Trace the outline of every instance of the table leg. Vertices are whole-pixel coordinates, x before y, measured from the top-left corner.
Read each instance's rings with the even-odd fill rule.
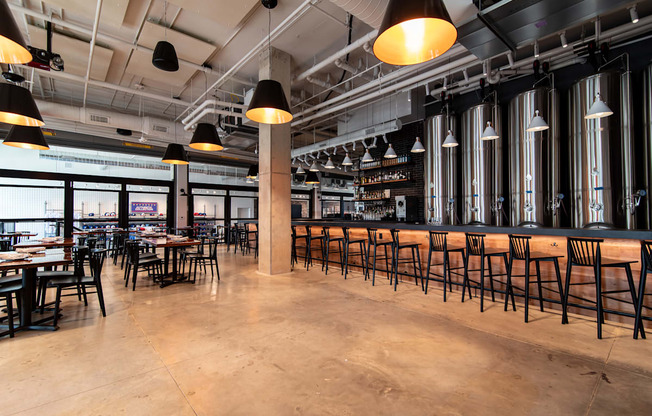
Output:
[[[173,276],[173,281],[177,281],[177,247],[173,247],[172,252],[172,262],[173,268],[172,266],[173,272],[172,270]]]

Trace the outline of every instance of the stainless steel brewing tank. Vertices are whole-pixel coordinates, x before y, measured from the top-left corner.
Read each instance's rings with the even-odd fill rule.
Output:
[[[509,163],[510,181],[509,198],[511,218],[510,222],[512,226],[539,226],[544,225],[558,227],[560,202],[559,187],[559,122],[558,95],[556,91],[541,87],[524,92],[513,98],[509,105]],[[546,130],[531,132],[527,130],[537,110],[550,127]]]
[[[631,119],[630,78],[629,73],[604,72],[583,79],[574,84],[570,92],[570,159],[572,226],[577,228],[586,227],[610,228],[615,224],[621,227],[630,229],[635,228],[635,219],[625,201],[633,194],[633,176],[634,166],[631,136]],[[586,114],[594,102],[597,92],[615,114],[598,119],[585,119]]]
[[[500,208],[502,204],[502,166],[501,143],[503,139],[501,131],[500,108],[491,104],[482,104],[466,110],[462,116],[461,148],[463,159],[462,177],[463,187],[463,223],[469,224],[502,225],[502,212]],[[494,140],[481,140],[481,136],[489,120],[500,137]]]
[[[652,64],[646,68],[644,75],[645,84],[643,98],[644,96],[643,122],[645,161],[644,169],[638,169],[646,174],[641,178],[637,177],[639,184],[638,188],[646,190],[646,196],[640,198],[642,207],[647,208],[645,215],[646,222],[645,229],[652,229],[652,205],[650,201],[652,189]]]
[[[458,204],[456,199],[457,171],[457,147],[441,147],[450,129],[455,136],[455,117],[442,114],[430,117],[426,120],[425,161],[425,210],[428,223],[440,225],[445,224],[452,225],[456,223],[456,208]]]

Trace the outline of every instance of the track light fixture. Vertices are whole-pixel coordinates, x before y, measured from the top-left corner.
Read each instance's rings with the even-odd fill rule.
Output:
[[[419,137],[416,137],[415,143],[414,144],[411,150],[412,153],[420,153],[425,152],[425,149],[422,143],[421,142]]]
[[[567,48],[568,46],[568,44],[566,36],[565,31],[560,34],[560,40],[562,48]]]
[[[486,125],[486,127],[481,136],[481,140],[491,140],[498,139],[499,137],[497,133],[493,127],[490,121],[488,121]]]
[[[347,152],[345,157],[343,161],[342,160],[342,165],[345,166],[352,166],[353,164],[353,163],[349,156],[349,153]]]
[[[384,155],[384,158],[387,158],[392,159],[397,157],[397,155],[393,148],[391,142],[388,146],[388,148]]]
[[[637,12],[636,5],[635,5],[630,8],[629,9],[629,10],[631,21],[634,25],[635,24],[639,22],[639,17]]]
[[[455,147],[459,145],[457,141],[453,135],[451,130],[448,130],[448,134],[445,139],[445,140],[442,145],[442,147]]]
[[[538,40],[535,40],[534,45],[534,56],[535,58],[539,58],[540,54],[539,51],[539,47]]]

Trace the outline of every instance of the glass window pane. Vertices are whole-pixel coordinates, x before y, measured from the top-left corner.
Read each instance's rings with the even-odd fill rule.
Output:
[[[231,215],[232,219],[249,219],[257,217],[256,206],[256,200],[252,198],[231,197]]]

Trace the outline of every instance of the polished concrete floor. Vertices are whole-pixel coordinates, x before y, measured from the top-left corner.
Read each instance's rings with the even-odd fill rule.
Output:
[[[195,285],[182,284],[161,289],[144,278],[134,293],[124,288],[120,268],[106,266],[104,279],[108,317],[102,318],[95,298],[87,307],[73,298],[64,299],[64,314],[59,331],[20,333],[15,339],[0,339],[0,415],[43,415],[154,415],[495,415],[648,415],[652,413],[652,340],[631,340],[631,327],[605,326],[605,340],[596,340],[594,321],[572,315],[570,325],[561,326],[559,313],[532,311],[530,324],[523,323],[522,307],[516,312],[503,312],[502,304],[487,302],[487,310],[480,314],[477,299],[461,304],[459,291],[443,304],[441,290],[432,289],[426,297],[418,287],[405,282],[394,293],[383,278],[374,288],[357,273],[345,281],[334,268],[327,277],[318,269],[271,277],[258,275],[253,257],[220,252],[222,281],[203,276]]]

